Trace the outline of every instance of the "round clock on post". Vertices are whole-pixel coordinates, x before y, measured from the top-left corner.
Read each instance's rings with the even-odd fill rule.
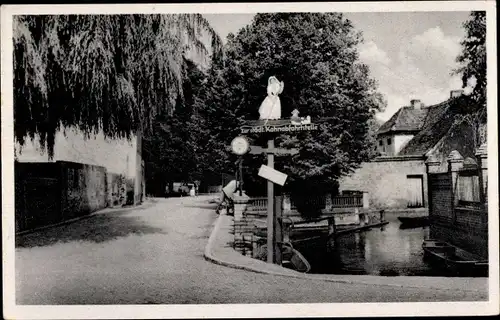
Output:
[[[239,137],[234,138],[231,143],[232,151],[237,155],[241,155],[239,156],[246,154],[249,150],[250,145],[248,141],[245,137],[241,136],[237,136]]]

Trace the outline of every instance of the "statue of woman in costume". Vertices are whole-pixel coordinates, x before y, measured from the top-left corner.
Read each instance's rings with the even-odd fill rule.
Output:
[[[259,109],[260,119],[267,119],[265,120],[274,119],[281,119],[281,109],[280,100],[278,96],[283,91],[284,83],[279,81],[275,76],[271,76],[268,80],[267,93],[268,95],[262,103]]]

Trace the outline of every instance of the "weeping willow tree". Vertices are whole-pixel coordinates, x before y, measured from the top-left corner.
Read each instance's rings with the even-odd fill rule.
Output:
[[[206,20],[199,14],[165,15],[57,15],[15,16],[14,23],[14,120],[15,139],[22,145],[29,139],[38,139],[43,149],[53,158],[55,136],[60,127],[73,127],[78,129],[87,137],[101,131],[109,138],[129,138],[138,130],[149,131],[156,115],[172,110],[178,97],[182,97],[182,64],[185,53],[190,50],[204,57],[212,49],[212,54],[221,55],[222,45],[220,38]]]

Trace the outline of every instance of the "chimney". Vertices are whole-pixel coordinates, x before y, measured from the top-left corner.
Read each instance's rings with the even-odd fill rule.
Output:
[[[453,90],[451,91],[450,92],[450,98],[456,98],[461,96],[464,92],[464,90]]]
[[[411,107],[411,108],[415,109],[419,109],[421,108],[423,104],[422,104],[421,100],[417,99],[414,99],[410,101]]]

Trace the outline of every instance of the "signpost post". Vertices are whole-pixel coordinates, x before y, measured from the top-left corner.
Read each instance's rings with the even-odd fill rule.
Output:
[[[275,262],[273,253],[275,244],[274,233],[274,226],[275,222],[274,215],[274,183],[270,180],[268,180],[267,187],[268,202],[267,207],[267,246],[268,250],[267,259],[268,263],[273,263]],[[274,153],[268,153],[267,160],[267,164],[270,168],[274,168]],[[268,142],[268,150],[271,151],[274,149],[274,139],[270,139]]]
[[[281,105],[278,95],[283,92],[284,83],[279,81],[276,77],[272,76],[268,80],[267,96],[259,108],[260,119],[253,121],[246,121],[240,128],[242,134],[271,134],[273,138],[269,138],[267,144],[267,150],[261,147],[249,146],[248,141],[242,136],[235,138],[232,143],[233,152],[241,156],[249,151],[253,154],[267,153],[267,166],[262,166],[258,174],[268,180],[267,187],[268,202],[267,207],[267,262],[272,263],[281,263],[281,256],[277,244],[275,235],[277,222],[274,200],[274,182],[283,186],[288,176],[278,171],[274,170],[274,155],[292,155],[300,152],[296,149],[282,149],[274,147],[274,135],[281,133],[295,133],[307,131],[314,131],[318,129],[318,125],[311,123],[310,117],[300,118],[298,110],[293,110],[291,119],[281,119]],[[281,204],[276,210],[281,210]]]
[[[275,148],[274,137],[268,140],[266,149],[260,146],[249,146],[249,154],[267,154],[267,166],[262,166],[258,175],[268,180],[267,187],[267,196],[268,200],[267,207],[267,262],[272,263],[281,263],[281,256],[277,242],[276,233],[281,234],[278,229],[277,213],[276,209],[279,203],[275,203],[274,190],[274,184],[284,185],[287,177],[284,173],[274,170],[274,156],[294,155],[300,153],[297,148],[286,149],[282,148]],[[301,125],[291,124],[290,119],[279,119],[277,120],[267,120],[247,121],[241,128],[242,133],[271,133],[275,134],[284,133],[291,133],[317,130],[318,126],[310,123]]]

